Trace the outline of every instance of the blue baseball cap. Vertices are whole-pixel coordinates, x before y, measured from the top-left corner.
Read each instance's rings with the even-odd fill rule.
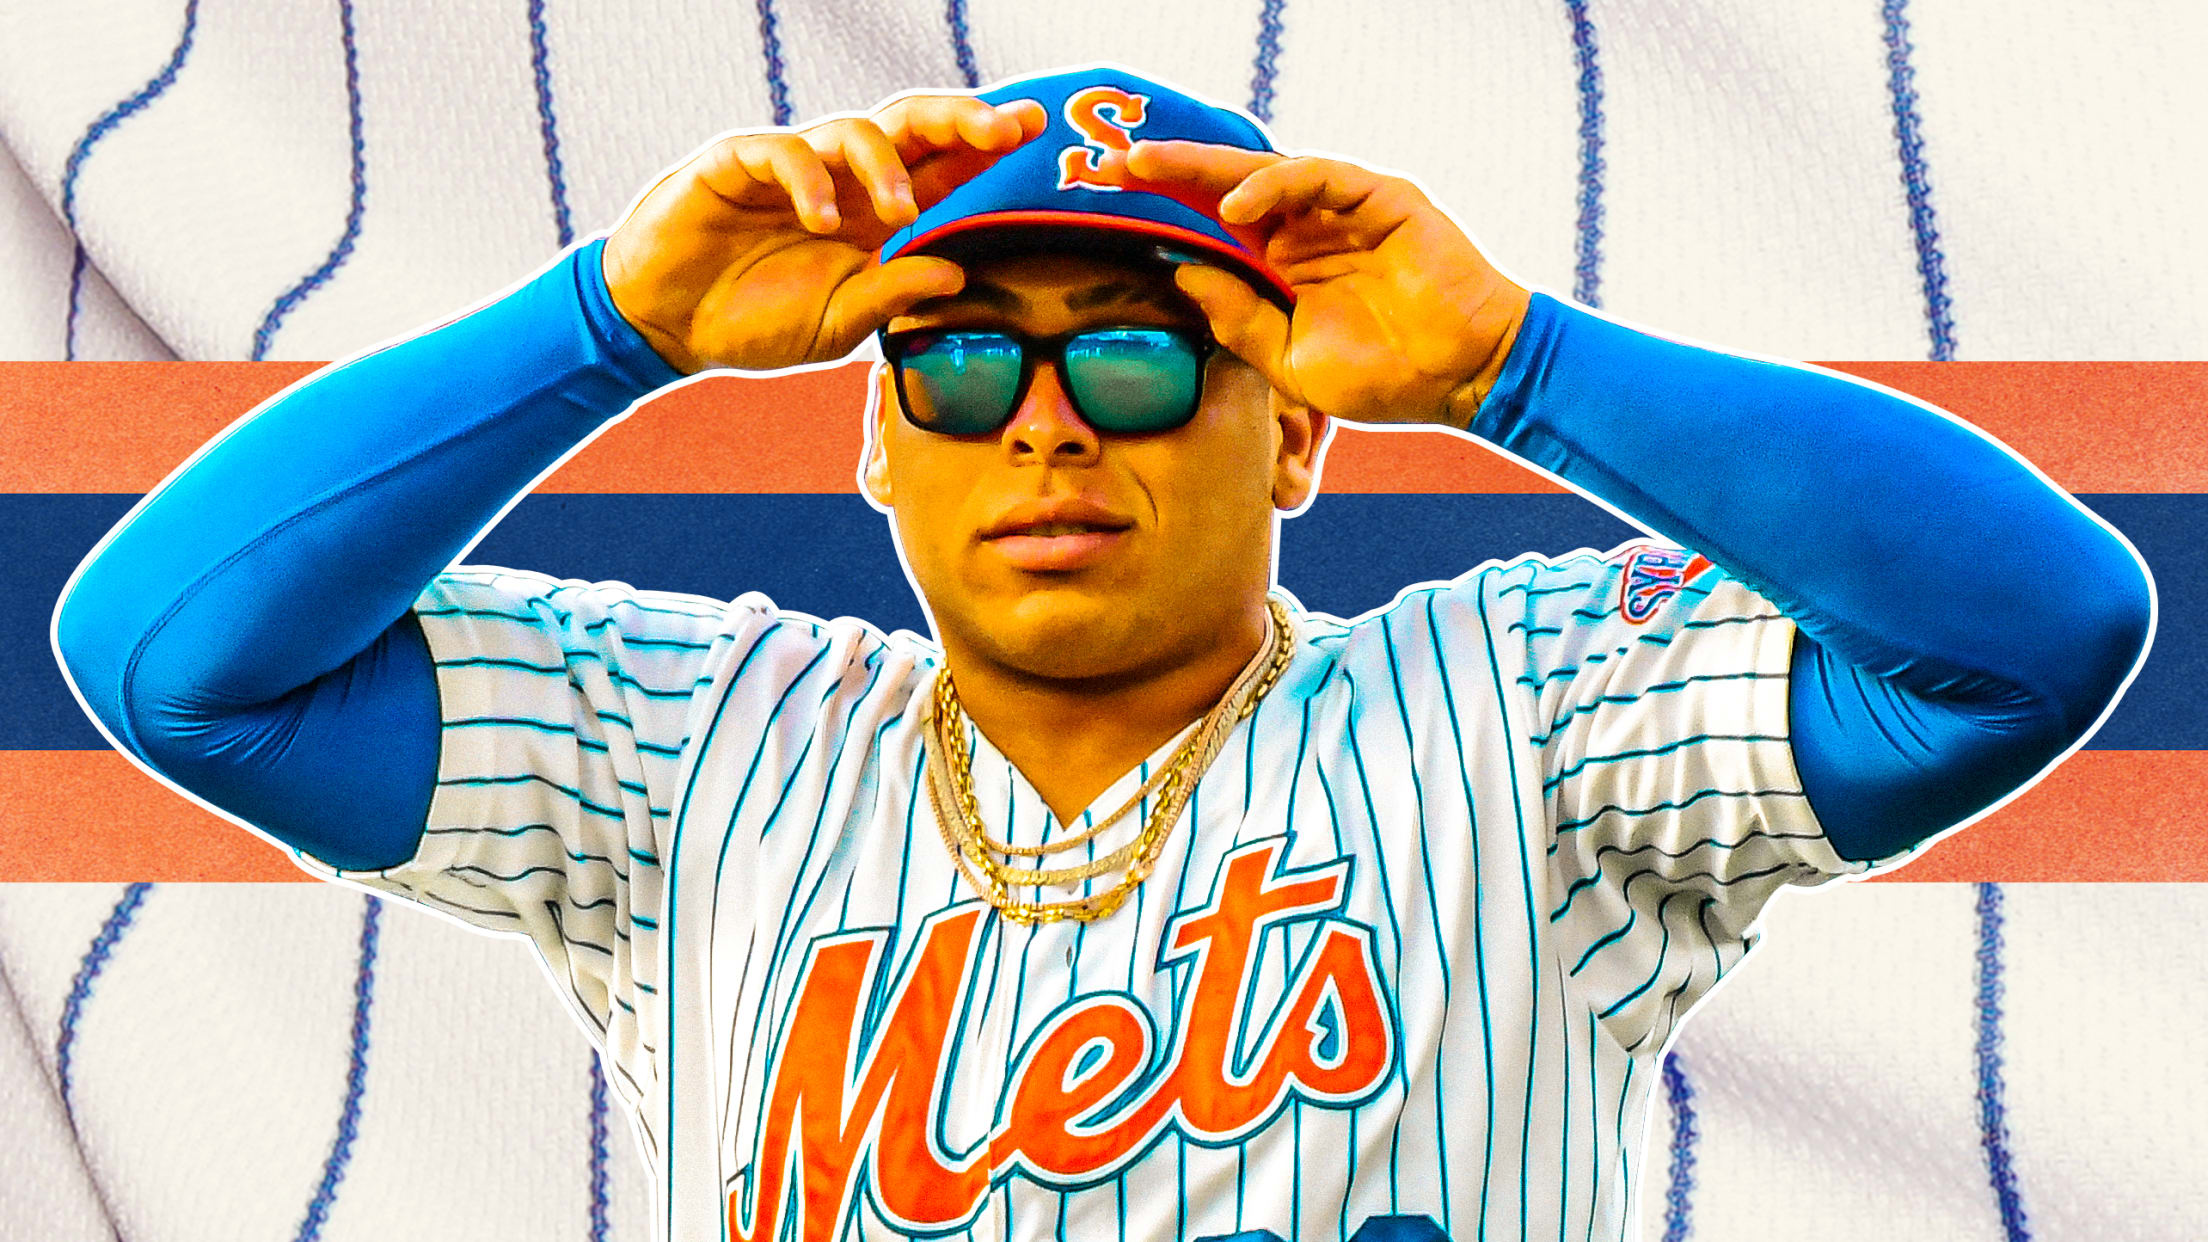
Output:
[[[952,192],[890,238],[879,254],[884,262],[910,252],[968,258],[1061,248],[1172,262],[1201,261],[1232,269],[1259,291],[1286,305],[1294,302],[1291,286],[1267,265],[1253,235],[1222,223],[1212,205],[1118,184],[1123,178],[1100,167],[1099,158],[1107,149],[1125,150],[1138,140],[1184,139],[1268,151],[1276,149],[1258,124],[1242,112],[1195,99],[1171,87],[1117,67],[1095,66],[1011,81],[977,93],[980,99],[998,105],[1028,98],[1042,104],[1048,118],[1045,131]]]

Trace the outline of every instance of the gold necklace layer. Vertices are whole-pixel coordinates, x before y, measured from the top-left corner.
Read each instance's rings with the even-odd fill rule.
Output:
[[[1115,812],[1073,836],[1038,846],[1017,846],[995,839],[986,830],[975,792],[964,735],[967,720],[947,668],[937,672],[930,719],[925,728],[930,797],[946,847],[966,879],[1007,919],[1025,924],[1099,920],[1115,912],[1150,874],[1195,787],[1235,725],[1251,715],[1291,662],[1296,642],[1285,604],[1268,595],[1268,636],[1216,705],[1194,727],[1163,765]],[[1123,819],[1147,798],[1156,802],[1134,839],[1119,849],[1081,864],[1057,868],[1010,866],[1004,858],[1036,858],[1056,854],[1088,842]],[[1111,889],[1066,902],[1015,899],[1012,889],[1075,884],[1125,869]]]

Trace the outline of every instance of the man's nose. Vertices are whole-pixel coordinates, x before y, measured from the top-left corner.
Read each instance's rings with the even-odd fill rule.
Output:
[[[1099,457],[1102,443],[1095,429],[1075,410],[1055,364],[1039,363],[1021,403],[1003,432],[1002,441],[1008,456],[1016,462],[1029,461],[1055,465],[1084,465]]]

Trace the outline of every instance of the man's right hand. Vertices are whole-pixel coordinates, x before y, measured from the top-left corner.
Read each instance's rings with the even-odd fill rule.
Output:
[[[650,189],[607,240],[603,256],[604,274],[616,308],[670,364],[686,373],[717,366],[759,371],[842,358],[884,322],[926,299],[956,293],[964,282],[958,265],[936,257],[904,256],[882,265],[876,254],[891,235],[955,188],[1043,130],[1047,116],[1032,100],[993,106],[969,95],[903,97],[868,117],[832,119],[803,129],[735,134],[717,140]]]

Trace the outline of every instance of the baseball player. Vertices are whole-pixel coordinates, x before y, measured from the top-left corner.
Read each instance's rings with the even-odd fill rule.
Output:
[[[1940,413],[1858,382],[1659,339],[1519,287],[1411,183],[1341,160],[1281,156],[1250,119],[1124,71],[1089,68],[714,143],[649,190],[616,230],[467,317],[310,378],[204,451],[103,543],[64,601],[56,633],[77,689],[114,739],[171,781],[292,846],[306,865],[531,941],[605,1057],[657,1178],[669,1238],[1622,1238],[1653,1063],[1685,1014],[1739,961],[1772,892],[1866,870],[2009,795],[2090,733],[2144,653],[2152,588],[2129,546],[2005,451]],[[934,639],[779,609],[448,564],[534,479],[653,390],[710,367],[769,371],[840,360],[873,336],[881,352],[861,484],[890,520]],[[1278,516],[1308,502],[1335,422],[1445,426],[1540,466],[1669,540],[1482,567],[1350,622],[1304,612],[1270,585]]]

